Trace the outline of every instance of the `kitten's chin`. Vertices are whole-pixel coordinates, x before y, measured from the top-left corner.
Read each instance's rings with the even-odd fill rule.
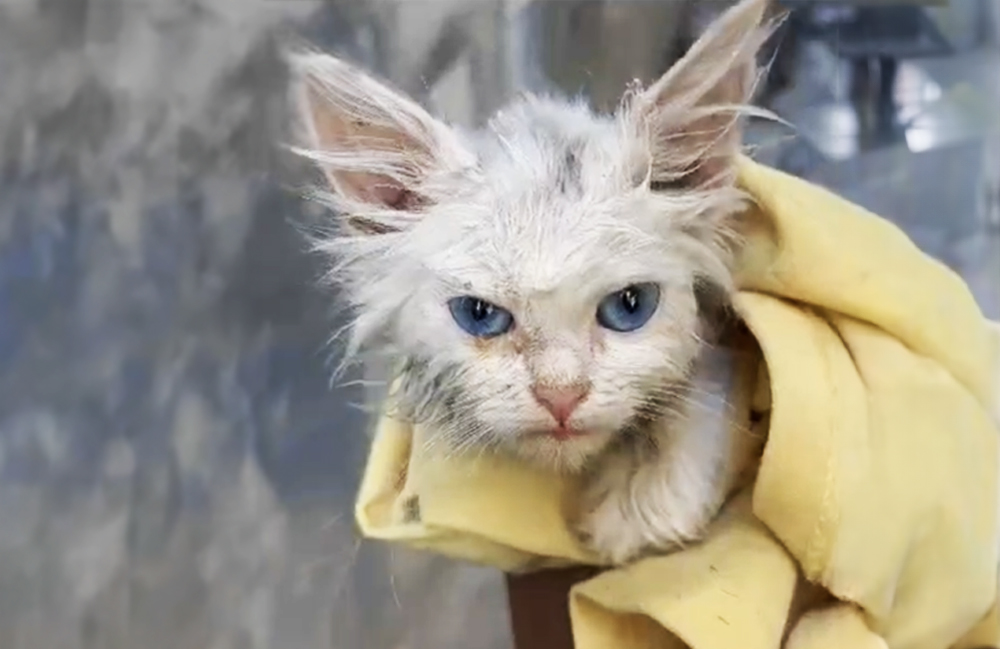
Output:
[[[566,473],[577,473],[583,470],[588,462],[606,448],[612,438],[613,434],[588,432],[568,437],[559,437],[547,434],[533,434],[521,436],[511,442],[510,448],[520,458],[541,468]]]

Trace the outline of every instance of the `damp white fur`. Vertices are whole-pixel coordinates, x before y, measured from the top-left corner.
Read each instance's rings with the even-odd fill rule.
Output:
[[[774,26],[763,19],[767,0],[744,0],[718,19],[680,62],[648,88],[629,88],[614,115],[597,115],[580,102],[537,96],[520,97],[477,131],[462,132],[436,119],[411,100],[340,59],[309,51],[291,56],[294,98],[301,129],[298,152],[315,162],[328,183],[317,195],[331,207],[334,224],[316,239],[316,248],[331,259],[330,279],[340,285],[353,313],[347,333],[347,352],[381,351],[401,370],[393,401],[405,416],[428,423],[446,452],[505,452],[559,471],[584,471],[589,485],[575,527],[581,537],[609,561],[620,562],[697,538],[730,487],[719,468],[731,448],[723,427],[692,413],[703,405],[691,395],[718,390],[718,382],[698,383],[709,329],[698,295],[706,285],[724,297],[731,288],[730,268],[739,245],[739,217],[745,197],[735,186],[735,159],[740,149],[740,122],[759,77],[756,54]],[[602,328],[594,316],[602,299],[627,286],[653,283],[660,291],[659,306],[644,327],[625,333]],[[473,338],[455,323],[447,301],[468,295],[510,311],[515,321],[511,332],[486,340]],[[568,385],[585,393],[566,424],[582,434],[563,440],[550,435],[554,417],[536,397],[540,386],[557,390]],[[720,422],[729,415],[720,405],[711,410]],[[650,451],[636,454],[635,438]]]

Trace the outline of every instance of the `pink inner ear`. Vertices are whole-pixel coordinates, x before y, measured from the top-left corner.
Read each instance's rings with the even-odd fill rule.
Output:
[[[377,184],[372,189],[373,199],[389,207],[400,208],[405,201],[405,197],[407,193],[404,189],[383,184]]]
[[[345,114],[332,105],[315,87],[308,87],[308,92],[313,124],[319,147],[332,150],[352,150],[361,151],[364,143],[376,142],[392,153],[407,152],[414,163],[423,152],[419,144],[412,136],[401,130],[382,124],[376,124]],[[398,181],[386,175],[367,172],[348,171],[326,168],[326,172],[332,184],[355,199],[371,204],[402,210],[417,206],[416,196]]]
[[[382,175],[367,173],[345,173],[340,175],[345,189],[364,202],[381,205],[395,209],[400,209],[406,206],[410,192],[393,180]]]

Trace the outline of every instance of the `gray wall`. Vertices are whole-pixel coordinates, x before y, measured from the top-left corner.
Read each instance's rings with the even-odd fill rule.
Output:
[[[0,541],[0,644],[6,649],[149,649],[350,648],[471,646],[463,639],[475,628],[475,646],[505,646],[505,605],[498,575],[356,540],[350,512],[367,440],[360,388],[328,385],[336,296],[316,287],[320,261],[307,255],[298,228],[321,216],[296,198],[297,187],[310,177],[275,146],[284,140],[284,75],[277,47],[297,34],[379,65],[373,31],[394,32],[377,11],[361,5],[237,0],[6,0],[0,4]]]

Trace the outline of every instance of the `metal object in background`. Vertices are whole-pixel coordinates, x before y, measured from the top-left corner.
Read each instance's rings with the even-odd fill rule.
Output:
[[[967,0],[942,7],[931,3],[895,1],[889,2],[856,3],[847,1],[811,3],[798,0],[784,0],[794,10],[791,17],[801,58],[809,58],[809,66],[825,70],[825,99],[809,99],[810,106],[792,107],[779,101],[775,106],[780,112],[794,114],[805,139],[827,157],[837,160],[849,159],[865,151],[902,143],[918,151],[1000,127],[995,111],[987,109],[993,99],[990,85],[959,98],[944,96],[939,82],[925,73],[927,61],[933,68],[938,61],[974,55],[988,39],[987,30],[975,30],[976,23],[985,26],[992,23],[990,2]],[[936,120],[937,126],[928,130],[927,119]]]

